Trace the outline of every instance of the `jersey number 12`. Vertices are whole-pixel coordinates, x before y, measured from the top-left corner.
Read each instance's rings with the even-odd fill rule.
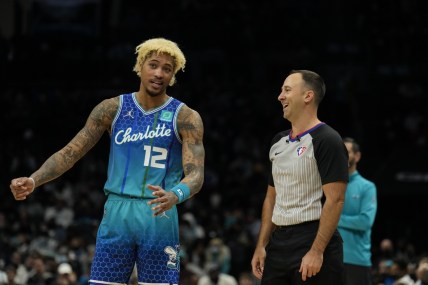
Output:
[[[144,147],[145,153],[144,166],[148,166],[158,168],[165,169],[165,163],[161,163],[160,161],[165,161],[167,157],[167,153],[168,153],[167,149],[158,147],[154,147],[146,145]]]

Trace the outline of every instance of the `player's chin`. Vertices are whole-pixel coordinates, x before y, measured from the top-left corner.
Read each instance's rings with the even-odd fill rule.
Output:
[[[165,90],[166,89],[162,86],[157,85],[153,86],[153,85],[146,91],[148,91],[147,94],[151,97],[156,97],[161,95],[164,94]]]

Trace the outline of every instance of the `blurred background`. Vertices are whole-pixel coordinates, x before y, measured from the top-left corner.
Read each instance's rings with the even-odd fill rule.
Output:
[[[277,98],[283,81],[291,69],[312,69],[323,76],[327,86],[326,98],[320,106],[319,117],[343,135],[355,138],[362,147],[362,159],[358,167],[361,174],[376,183],[378,192],[378,210],[372,236],[374,264],[382,254],[381,241],[392,241],[394,254],[405,256],[411,265],[428,252],[427,226],[428,186],[428,119],[427,79],[426,71],[428,26],[424,1],[391,0],[351,1],[276,0],[268,1],[222,0],[139,1],[135,0],[0,0],[0,93],[2,97],[0,155],[0,272],[11,270],[9,264],[31,271],[40,260],[47,273],[58,274],[55,267],[61,263],[70,264],[77,282],[85,283],[105,198],[102,190],[106,177],[109,142],[107,134],[75,167],[58,179],[37,189],[37,193],[24,202],[14,202],[9,186],[11,178],[30,175],[52,154],[64,146],[83,126],[91,109],[103,99],[139,90],[139,79],[133,71],[136,46],[150,37],[165,37],[178,43],[188,60],[184,73],[178,73],[176,85],[170,88],[168,94],[181,100],[201,114],[205,125],[206,179],[202,190],[196,197],[179,206],[183,251],[183,275],[184,284],[190,284],[213,258],[223,265],[222,270],[239,280],[249,272],[269,170],[268,152],[271,140],[276,133],[289,127]]]

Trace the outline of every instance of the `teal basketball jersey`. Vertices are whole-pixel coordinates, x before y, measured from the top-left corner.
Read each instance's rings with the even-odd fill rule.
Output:
[[[108,167],[108,176],[104,188],[106,194],[112,193],[122,195],[144,198],[154,198],[152,191],[147,188],[148,184],[160,186],[167,191],[180,182],[183,174],[182,161],[182,142],[177,129],[176,120],[183,103],[176,99],[171,97],[161,106],[146,112],[138,103],[134,93],[120,95],[118,111],[113,121],[112,126],[109,162]]]

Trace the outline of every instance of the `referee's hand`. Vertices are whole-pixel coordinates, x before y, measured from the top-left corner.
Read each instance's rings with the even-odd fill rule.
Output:
[[[323,261],[323,253],[318,252],[312,249],[302,258],[301,266],[299,271],[302,275],[302,279],[304,282],[308,278],[316,276],[316,274],[320,271]]]
[[[258,279],[261,279],[263,274],[265,258],[266,258],[266,253],[265,248],[259,247],[257,248],[256,248],[251,262],[252,268],[252,272],[254,276]]]

